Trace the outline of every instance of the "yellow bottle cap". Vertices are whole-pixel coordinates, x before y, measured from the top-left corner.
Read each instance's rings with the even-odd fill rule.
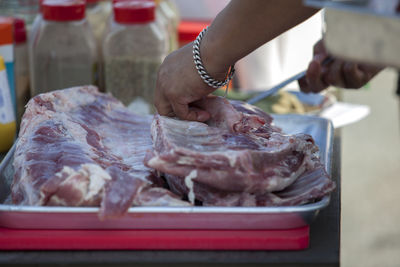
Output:
[[[4,60],[2,56],[0,54],[0,71],[3,71],[5,68]]]

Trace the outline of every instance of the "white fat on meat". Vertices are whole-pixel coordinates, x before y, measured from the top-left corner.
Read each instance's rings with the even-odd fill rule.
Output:
[[[86,173],[88,175],[89,179],[89,185],[85,200],[89,200],[90,199],[95,195],[99,193],[104,187],[107,181],[111,180],[111,176],[103,169],[99,166],[94,164],[83,164],[82,167],[82,171]]]
[[[188,198],[190,203],[194,204],[195,200],[194,186],[193,179],[195,179],[197,176],[197,170],[192,170],[185,178],[185,184],[188,188],[189,189]]]
[[[106,183],[111,180],[111,176],[103,169],[99,166],[95,164],[82,164],[80,170],[75,170],[65,165],[62,170],[54,175],[60,178],[64,178],[63,182],[58,186],[61,188],[66,185],[72,185],[75,190],[79,191],[83,197],[81,200],[82,203],[89,201],[97,195],[102,194],[102,192]],[[60,199],[61,198],[54,194],[51,198],[53,202],[62,204],[66,204],[64,200]]]
[[[282,175],[272,176],[269,180],[269,186],[270,190],[265,192],[278,191],[280,191],[292,184],[306,169],[305,163],[303,161],[303,164],[295,171],[291,173],[289,177],[281,178],[284,176]],[[279,169],[274,169],[275,173],[279,174]]]

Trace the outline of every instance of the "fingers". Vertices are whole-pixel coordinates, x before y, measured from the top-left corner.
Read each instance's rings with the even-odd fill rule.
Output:
[[[308,93],[312,92],[316,93],[321,91],[327,87],[327,85],[322,78],[323,72],[322,73],[321,60],[322,62],[321,57],[317,57],[312,61],[311,61],[308,68],[306,72],[306,76],[303,78],[299,80],[299,85],[301,89],[301,91]]]
[[[367,77],[365,72],[361,71],[356,63],[346,62],[343,66],[343,71],[345,82],[345,88],[354,88],[356,89],[362,87],[367,81],[368,83]]]
[[[172,106],[167,103],[168,102],[162,102],[166,104],[155,104],[157,111],[160,115],[172,117],[175,116],[174,110],[173,110]]]
[[[310,92],[317,93],[325,89],[331,85],[343,88],[360,88],[376,75],[383,68],[364,64],[356,64],[358,63],[344,61],[336,58],[330,63],[324,61],[329,56],[323,44],[322,39],[314,45],[314,56],[307,69],[306,76],[298,81],[301,91],[308,93]]]
[[[344,63],[342,60],[336,59],[335,59],[332,64],[331,64],[327,67],[326,68],[326,73],[322,75],[322,79],[323,79],[326,85],[333,85],[339,87],[345,87],[346,84],[344,76],[343,67]]]
[[[166,116],[174,116],[173,108],[172,107],[167,99],[164,94],[164,91],[162,90],[162,86],[159,82],[160,78],[157,82],[156,91],[155,90],[154,100],[154,104],[158,113],[161,115]]]
[[[359,64],[358,67],[359,70],[365,73],[365,83],[369,81],[376,75],[385,68],[381,66],[375,66],[367,64]]]
[[[198,108],[196,107],[189,107],[189,113],[193,112],[194,113],[196,114],[196,121],[203,122],[204,122],[210,119],[211,115],[206,111]]]
[[[191,45],[187,45],[177,50],[176,50],[165,58],[159,69],[157,79],[154,101],[155,106],[160,115],[169,116],[176,116],[183,120],[198,121],[205,121],[210,118],[210,114],[198,107],[192,105],[193,102],[200,99],[209,93],[210,89],[202,80],[198,74],[193,62]]]
[[[184,120],[195,121],[203,122],[208,120],[210,118],[210,114],[207,112],[197,107],[190,107],[186,104],[181,104],[177,102],[173,101],[162,101],[154,103],[159,114],[164,116],[175,117],[175,116],[179,118]]]
[[[312,92],[315,93],[319,92],[328,87],[328,86],[324,80],[323,77],[325,70],[326,69],[322,66],[325,59],[329,56],[326,51],[322,39],[314,45],[314,56],[308,67],[306,73],[306,77],[299,80],[299,85],[302,92],[308,93]]]
[[[171,102],[173,110],[177,117],[184,120],[194,121],[198,121],[203,122],[209,119],[211,115],[207,112],[196,107],[189,107],[188,104],[183,104],[176,102]]]
[[[307,93],[309,93],[310,92],[306,78],[306,76],[302,77],[302,78],[298,80],[298,84],[300,88],[301,91]]]
[[[345,80],[345,88],[352,88],[357,89],[363,86],[368,82],[377,74],[383,69],[383,67],[370,65],[368,64],[361,64],[346,62],[343,67],[343,71]]]

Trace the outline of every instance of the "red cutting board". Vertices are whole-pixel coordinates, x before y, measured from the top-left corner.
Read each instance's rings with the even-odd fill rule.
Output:
[[[285,230],[33,230],[0,228],[0,250],[299,250],[306,249],[309,244],[309,226],[305,227]]]

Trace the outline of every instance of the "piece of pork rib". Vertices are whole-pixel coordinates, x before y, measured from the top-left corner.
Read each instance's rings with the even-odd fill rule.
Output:
[[[311,171],[320,165],[318,157],[318,149],[311,136],[305,134],[285,135],[277,128],[271,125],[272,118],[267,114],[249,105],[241,105],[235,101],[233,105],[223,98],[214,97],[207,100],[201,107],[209,111],[212,116],[208,123],[190,122],[156,115],[152,124],[153,152],[148,153],[145,159],[146,165],[173,177],[184,177],[186,187],[190,187],[191,183],[201,184],[207,187],[226,192],[236,192],[260,195],[272,192],[281,191],[295,182],[297,178],[307,171]],[[328,177],[325,171],[324,176]]]
[[[322,165],[315,169],[305,172],[292,184],[283,190],[278,192],[269,192],[262,194],[255,194],[244,192],[232,192],[219,190],[194,181],[194,192],[196,199],[200,201],[203,206],[288,206],[304,204],[323,197],[335,189],[335,183],[329,177]],[[172,192],[183,197],[187,196],[190,189],[186,186],[184,177],[179,177],[166,174],[165,177]]]
[[[109,95],[98,92],[97,88],[89,86],[56,91],[36,96],[28,104],[22,122],[14,159],[15,174],[12,189],[13,202],[17,204],[36,205],[85,206],[101,206],[100,217],[113,217],[122,215],[132,204],[139,205],[189,205],[170,192],[162,188],[155,189],[153,171],[142,164],[145,152],[153,146],[149,133],[150,129],[151,117],[138,116],[130,112],[118,101]],[[161,195],[164,201],[158,200]]]
[[[271,192],[281,190],[293,183],[295,179],[307,169],[312,169],[317,161],[315,155],[318,150],[313,141],[308,135],[301,135],[289,136],[278,133],[271,133],[269,140],[258,136],[239,133],[235,134],[223,129],[208,126],[204,123],[181,121],[157,115],[153,123],[152,132],[154,139],[154,149],[145,157],[145,162],[148,166],[164,173],[180,176],[187,176],[195,169],[197,173],[195,181],[226,191],[243,191],[253,193]]]

